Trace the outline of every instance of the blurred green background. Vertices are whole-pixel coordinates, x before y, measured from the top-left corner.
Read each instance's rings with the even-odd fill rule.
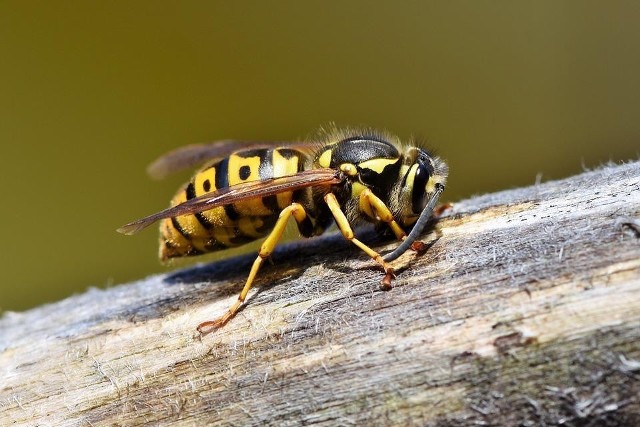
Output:
[[[640,2],[556,1],[429,2],[237,2],[67,2],[0,1],[0,135],[4,195],[0,217],[2,228],[0,310],[21,310],[95,286],[108,286],[166,270],[156,260],[157,233],[152,229],[130,238],[115,233],[117,226],[165,207],[186,174],[158,183],[147,179],[144,168],[155,156],[181,145],[224,138],[288,140],[304,137],[332,120],[341,125],[369,125],[399,134],[424,136],[452,166],[445,200],[453,201],[478,193],[533,184],[538,174],[545,180],[564,177],[605,162],[638,158],[640,134]]]

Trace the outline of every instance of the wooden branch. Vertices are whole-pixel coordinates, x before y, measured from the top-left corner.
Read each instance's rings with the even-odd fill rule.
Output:
[[[0,425],[137,425],[141,423],[187,425],[411,424],[462,425],[482,424],[501,425],[640,425],[640,162],[600,168],[568,179],[473,198],[457,203],[424,239],[434,243],[426,255],[405,254],[393,264],[400,270],[393,290],[383,293],[377,286],[382,274],[368,258],[335,235],[283,246],[257,278],[260,289],[250,295],[248,306],[224,328],[199,340],[194,328],[199,322],[221,315],[236,298],[255,255],[237,257],[103,290],[98,289],[22,313],[6,313],[0,321]],[[378,241],[377,248],[386,252],[396,243]]]

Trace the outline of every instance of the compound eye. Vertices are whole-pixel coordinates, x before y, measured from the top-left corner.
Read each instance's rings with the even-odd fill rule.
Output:
[[[412,211],[416,214],[422,213],[429,199],[427,191],[427,184],[431,176],[432,170],[428,161],[424,162],[419,159],[416,169],[413,181],[412,198]]]

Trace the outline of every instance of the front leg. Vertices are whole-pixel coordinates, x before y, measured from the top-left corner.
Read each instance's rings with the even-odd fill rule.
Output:
[[[357,239],[356,239],[353,231],[334,194],[332,193],[328,193],[323,197],[332,214],[338,227],[345,238],[353,243],[361,249],[375,261],[382,266],[385,272],[385,275],[381,282],[381,287],[383,290],[387,290],[391,289],[391,280],[395,277],[393,268],[375,251]]]
[[[406,239],[407,234],[405,232],[395,220],[392,213],[383,201],[379,198],[369,189],[366,189],[360,193],[359,200],[359,207],[361,211],[374,220],[382,221],[388,225],[398,240],[402,241]],[[411,249],[417,252],[424,252],[426,249],[426,245],[420,241],[416,241],[411,244]]]

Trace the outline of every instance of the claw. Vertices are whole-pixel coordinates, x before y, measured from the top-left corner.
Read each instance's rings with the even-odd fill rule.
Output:
[[[233,317],[234,313],[227,312],[224,316],[216,320],[210,321],[206,321],[199,324],[196,329],[200,334],[202,336],[206,335],[215,331],[223,326]]]
[[[419,254],[425,253],[428,248],[427,244],[424,243],[420,241],[416,241],[411,244],[411,249]]]
[[[386,273],[384,277],[381,281],[380,286],[382,290],[387,291],[392,289],[391,281],[395,278],[395,276],[393,268],[389,267],[386,271]]]
[[[215,321],[208,321],[200,323],[196,328],[198,332],[201,336],[203,336],[215,331],[224,325],[225,324],[220,321],[220,319],[219,319]]]

